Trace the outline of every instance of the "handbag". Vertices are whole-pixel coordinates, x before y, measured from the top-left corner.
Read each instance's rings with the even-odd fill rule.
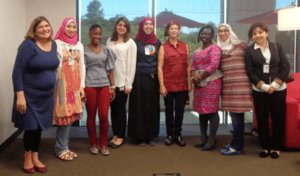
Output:
[[[286,84],[287,83],[293,82],[295,78],[294,77],[293,73],[290,71],[288,76],[286,80]],[[278,46],[276,42],[275,44],[275,49],[277,53],[278,56],[281,57],[279,55]]]

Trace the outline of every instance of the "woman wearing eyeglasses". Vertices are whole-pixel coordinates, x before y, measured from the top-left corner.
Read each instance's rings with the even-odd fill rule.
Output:
[[[221,24],[218,28],[218,35],[217,42],[218,46],[222,49],[222,57],[220,66],[223,74],[222,85],[222,110],[229,111],[231,116],[234,130],[233,133],[233,138],[231,142],[225,149],[221,150],[221,153],[225,155],[241,155],[244,147],[244,112],[250,111],[252,107],[251,84],[245,70],[245,66],[244,59],[245,51],[247,47],[246,43],[238,39],[236,35],[228,24]]]

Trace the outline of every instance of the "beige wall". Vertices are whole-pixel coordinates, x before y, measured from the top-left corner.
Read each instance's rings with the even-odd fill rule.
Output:
[[[1,38],[0,47],[0,51],[1,55],[0,60],[1,64],[0,65],[0,111],[0,145],[17,130],[13,127],[13,123],[11,123],[11,116],[13,100],[12,72],[12,70],[17,50],[18,47],[24,38],[25,32],[25,1],[15,0],[0,0],[0,40]]]
[[[53,29],[54,34],[54,36],[60,26],[64,18],[70,16],[76,18],[76,0],[26,0],[25,13],[26,11],[26,29],[28,29],[30,25],[30,24],[33,20],[35,18],[38,16],[45,16],[49,21]]]
[[[1,37],[0,46],[1,55],[0,60],[1,61],[0,68],[0,79],[1,83],[0,90],[0,145],[16,131],[11,121],[11,117],[13,100],[12,71],[18,47],[24,39],[24,37],[29,27],[32,20],[36,17],[42,15],[49,19],[55,33],[61,24],[64,17],[69,16],[76,17],[76,0],[0,0],[0,39]]]

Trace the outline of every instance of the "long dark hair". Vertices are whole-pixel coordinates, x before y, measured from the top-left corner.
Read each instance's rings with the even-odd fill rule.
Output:
[[[125,35],[124,36],[124,42],[127,42],[131,36],[131,32],[130,28],[131,29],[129,21],[126,17],[122,17],[120,18],[119,18],[115,24],[114,28],[111,35],[111,41],[117,41],[118,39],[118,34],[116,28],[117,24],[121,21],[125,22],[126,27],[127,31]]]

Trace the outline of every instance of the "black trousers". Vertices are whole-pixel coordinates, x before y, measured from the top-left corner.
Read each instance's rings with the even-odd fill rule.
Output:
[[[279,150],[284,130],[284,126],[286,110],[286,90],[276,91],[271,95],[267,93],[255,91],[253,89],[253,95],[255,111],[257,119],[258,130],[259,134],[259,140],[261,145],[264,150]],[[272,121],[272,132],[273,134],[271,138],[268,132],[269,125],[269,118],[270,114]]]
[[[164,98],[165,104],[166,110],[165,108],[166,119],[167,135],[170,136],[174,135],[175,136],[181,136],[182,126],[184,111],[184,109],[188,94],[187,91],[182,91],[178,92],[168,92],[166,97]],[[175,103],[175,124],[174,121],[174,101]]]
[[[116,95],[115,99],[111,102],[111,118],[112,128],[114,136],[118,136],[120,138],[124,138],[125,136],[127,120],[126,109],[126,103],[128,95],[123,92],[125,91],[120,91],[120,89],[118,88],[116,88]]]
[[[39,129],[37,130],[28,130],[24,131],[24,134],[23,139],[25,151],[27,151],[38,152],[39,148],[39,146],[41,138],[41,130]]]

